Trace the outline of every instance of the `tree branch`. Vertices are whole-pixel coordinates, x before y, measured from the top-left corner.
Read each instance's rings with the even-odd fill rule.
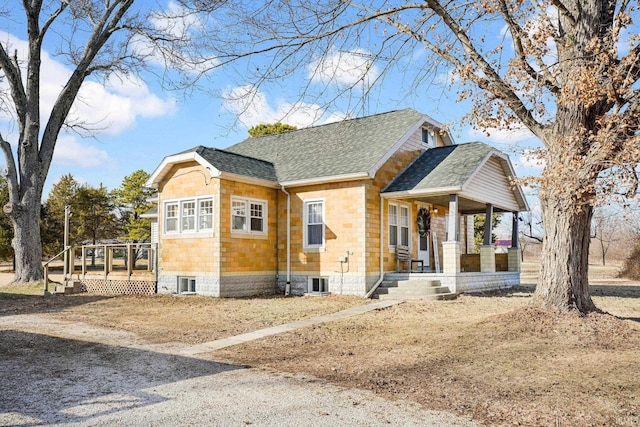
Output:
[[[476,64],[486,77],[474,79],[475,83],[482,89],[486,90],[493,94],[507,105],[522,122],[526,126],[535,134],[540,136],[544,130],[544,126],[535,119],[532,113],[522,102],[514,90],[506,84],[495,70],[476,49],[465,30],[447,11],[437,0],[425,0],[426,4],[441,18],[443,22],[452,32],[461,44],[465,52],[474,64]]]
[[[15,160],[13,154],[10,143],[4,139],[0,133],[0,149],[4,154],[7,162],[6,169],[6,174],[9,192],[10,194],[10,201],[14,202],[19,199],[19,185],[18,180]]]
[[[71,76],[57,98],[43,134],[40,149],[40,158],[43,164],[42,173],[46,176],[50,165],[58,134],[64,123],[79,90],[84,80],[90,73],[90,66],[98,53],[118,26],[120,21],[135,0],[121,0],[115,1],[106,8],[101,19],[97,24],[85,45],[83,55]]]
[[[0,44],[0,68],[4,73],[7,78],[17,114],[20,128],[24,126],[25,111],[24,109],[27,99],[22,80],[19,67],[17,63],[17,59],[14,60],[10,58],[2,44]]]
[[[525,71],[533,80],[537,82],[541,80],[545,87],[552,93],[557,95],[560,91],[560,88],[545,74],[536,71],[529,63],[526,56],[522,42],[522,38],[525,33],[519,24],[514,20],[509,11],[505,0],[499,0],[500,10],[501,13],[507,23],[513,39],[515,50]],[[536,57],[536,62],[541,71],[546,68],[546,66],[539,57]]]

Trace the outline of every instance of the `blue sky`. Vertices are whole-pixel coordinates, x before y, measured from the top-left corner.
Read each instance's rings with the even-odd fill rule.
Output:
[[[509,132],[491,130],[490,138],[458,123],[470,106],[454,103],[456,94],[436,85],[408,92],[405,77],[392,68],[381,85],[372,90],[361,108],[351,112],[351,106],[362,100],[363,93],[361,84],[327,109],[311,102],[301,102],[299,93],[306,84],[313,90],[333,85],[342,86],[352,84],[362,71],[368,51],[362,48],[351,51],[333,51],[324,63],[308,62],[285,81],[255,88],[237,74],[231,75],[225,69],[214,70],[205,92],[196,91],[184,99],[181,94],[164,91],[152,78],[129,77],[120,79],[113,78],[105,84],[90,79],[86,82],[74,107],[74,117],[93,124],[96,129],[91,137],[65,132],[59,138],[45,190],[45,199],[52,186],[62,175],[70,173],[79,181],[96,186],[101,183],[110,189],[118,187],[124,177],[139,169],[152,172],[165,156],[199,145],[221,148],[227,147],[246,138],[248,127],[260,123],[280,121],[302,127],[353,116],[379,113],[396,109],[413,108],[451,126],[451,131],[457,143],[481,140],[509,153],[519,175],[537,174],[539,169],[509,150],[515,143],[529,140],[528,132]],[[50,54],[46,44],[43,59],[42,110],[49,108],[72,69]],[[26,45],[22,30],[17,26],[0,32],[0,41],[22,51]],[[14,145],[17,139],[16,126],[10,116],[0,113],[0,133]],[[237,94],[253,90],[252,102],[247,104],[211,94]],[[372,81],[381,71],[376,63],[369,75]],[[412,60],[420,60],[423,52],[416,50]]]

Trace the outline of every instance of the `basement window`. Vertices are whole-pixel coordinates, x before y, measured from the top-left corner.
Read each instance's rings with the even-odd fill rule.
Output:
[[[177,294],[196,294],[196,281],[195,277],[178,277],[178,285]]]
[[[323,277],[310,277],[308,280],[308,292],[311,294],[325,294],[329,293],[328,286],[328,279]]]

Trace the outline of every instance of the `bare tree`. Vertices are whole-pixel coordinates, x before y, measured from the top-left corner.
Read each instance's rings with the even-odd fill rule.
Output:
[[[12,243],[17,261],[14,282],[29,282],[42,280],[42,250],[39,230],[40,204],[44,184],[47,176],[58,137],[63,127],[72,127],[79,131],[91,130],[91,124],[70,118],[70,112],[83,83],[89,78],[104,78],[114,74],[123,76],[146,69],[160,76],[165,84],[172,87],[188,87],[196,83],[205,71],[216,65],[215,56],[200,32],[207,31],[201,23],[225,1],[208,2],[181,0],[174,9],[152,10],[150,4],[132,0],[98,0],[60,1],[25,0],[18,5],[13,3],[0,12],[1,28],[11,28],[24,21],[24,29],[20,31],[27,36],[26,48],[21,50],[7,38],[0,41],[0,110],[14,118],[18,132],[17,159],[9,142],[0,134],[0,146],[6,161],[6,178],[8,183],[9,201],[4,207],[12,222],[15,231]],[[45,41],[60,48],[56,56],[72,66],[72,72],[61,89],[50,111],[41,116],[41,98],[42,58]]]
[[[598,243],[600,251],[602,264],[604,267],[606,264],[606,256],[612,244],[619,241],[623,238],[619,232],[622,224],[620,222],[620,213],[618,212],[608,211],[602,208],[595,208],[591,228],[592,232],[591,237],[593,239]]]
[[[481,129],[526,127],[542,142],[537,154],[546,166],[537,180],[545,229],[540,282],[533,301],[543,307],[589,312],[595,310],[588,288],[588,261],[591,219],[599,197],[612,194],[633,195],[639,183],[635,170],[640,158],[640,96],[638,56],[640,45],[635,31],[639,14],[636,4],[625,0],[542,0],[487,0],[480,2],[464,2],[425,0],[420,2],[380,1],[373,6],[351,2],[328,0],[313,3],[283,0],[269,17],[258,21],[260,13],[246,23],[256,25],[266,37],[248,37],[252,46],[261,45],[265,52],[274,51],[270,65],[281,70],[300,63],[301,58],[321,65],[333,52],[352,52],[365,48],[372,53],[371,68],[376,58],[388,69],[395,66],[413,70],[413,84],[406,84],[404,90],[414,90],[447,65],[455,80],[464,84],[458,93],[459,98],[473,100],[473,107],[468,119]],[[257,69],[257,82],[264,81],[265,69]],[[418,48],[430,53],[422,57],[414,54]],[[384,80],[384,69],[375,80]]]

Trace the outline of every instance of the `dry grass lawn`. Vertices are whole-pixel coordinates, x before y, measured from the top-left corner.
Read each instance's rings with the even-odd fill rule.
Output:
[[[372,390],[390,399],[407,398],[419,402],[427,408],[469,415],[478,421],[491,425],[567,426],[600,425],[640,426],[640,283],[615,278],[616,268],[591,266],[592,290],[597,306],[613,315],[595,314],[583,318],[575,314],[543,313],[528,306],[537,278],[534,263],[524,265],[523,286],[504,292],[460,296],[457,300],[436,302],[408,302],[389,309],[262,339],[212,353],[215,359],[282,371],[310,374],[341,385]],[[131,331],[152,342],[198,343],[338,310],[365,301],[359,298],[279,298],[222,300],[199,297],[119,297],[81,296],[48,298],[26,297],[17,300],[0,289],[0,315],[35,312],[58,318]]]

